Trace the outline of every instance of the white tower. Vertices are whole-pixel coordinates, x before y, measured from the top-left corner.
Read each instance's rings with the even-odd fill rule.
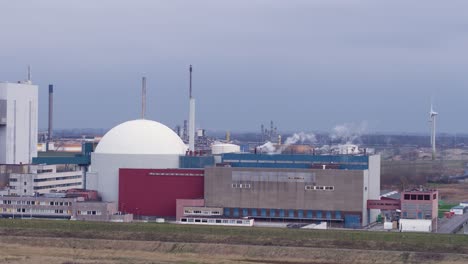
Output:
[[[189,91],[189,151],[195,151],[195,98],[192,97],[192,65],[190,65],[189,72],[190,72]]]
[[[431,124],[431,142],[432,156],[432,160],[435,160],[436,156],[436,144],[435,140],[436,134],[436,116],[439,114],[433,110],[433,107],[431,103],[430,116],[430,121],[429,121]]]
[[[32,84],[29,71],[27,81],[15,83],[0,83],[0,164],[27,164],[32,162],[32,158],[37,156],[38,119],[38,86]]]

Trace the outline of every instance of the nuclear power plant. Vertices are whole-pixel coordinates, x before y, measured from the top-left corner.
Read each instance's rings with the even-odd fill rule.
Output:
[[[62,143],[54,141],[53,122],[54,85],[49,85],[48,126],[44,149],[38,142],[38,88],[31,80],[15,83],[0,83],[0,160],[2,164],[0,214],[5,217],[23,216],[103,221],[123,221],[163,219],[183,224],[250,226],[264,222],[298,223],[320,227],[324,221],[329,228],[361,228],[371,225],[384,213],[393,215],[404,206],[405,217],[429,222],[431,228],[436,225],[433,206],[437,191],[429,190],[431,198],[420,214],[412,212],[405,198],[385,198],[381,192],[381,157],[350,143],[320,149],[304,142],[315,142],[316,136],[298,132],[283,139],[272,120],[268,129],[261,125],[260,143],[243,147],[232,142],[230,132],[226,133],[226,139],[210,139],[204,129],[196,127],[194,88],[198,89],[199,85],[193,86],[193,68],[190,64],[188,74],[188,121],[174,130],[159,122],[147,119],[147,78],[143,77],[141,83],[141,114],[139,118],[118,124],[97,140],[83,142],[73,154],[57,147]],[[14,206],[5,201],[20,200],[29,196],[35,206]],[[435,112],[431,109],[432,126],[431,142],[435,156]],[[50,201],[51,208],[40,208],[43,201]],[[84,215],[81,208],[89,208]],[[423,198],[426,192],[419,190]]]

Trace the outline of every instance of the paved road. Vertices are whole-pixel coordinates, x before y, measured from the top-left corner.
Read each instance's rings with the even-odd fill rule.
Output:
[[[464,223],[468,221],[468,212],[467,214],[461,215],[455,215],[451,217],[453,218],[448,219],[439,225],[437,232],[438,233],[455,233],[463,224]]]

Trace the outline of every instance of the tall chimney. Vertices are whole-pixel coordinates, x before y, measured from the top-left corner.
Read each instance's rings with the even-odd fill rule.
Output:
[[[190,65],[189,70],[190,77],[189,84],[189,150],[191,151],[195,151],[195,98],[193,98],[192,93],[192,65]]]
[[[142,107],[141,118],[144,119],[145,119],[146,109],[146,77],[142,77]]]
[[[49,101],[48,124],[48,135],[46,145],[46,150],[49,150],[49,143],[52,139],[53,135],[53,85],[51,84],[49,84]]]
[[[28,84],[32,84],[32,80],[31,77],[32,79],[31,72],[31,67],[32,66],[28,65],[28,71],[27,82]]]

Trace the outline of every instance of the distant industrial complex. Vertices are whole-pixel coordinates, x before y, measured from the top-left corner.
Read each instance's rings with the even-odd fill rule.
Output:
[[[192,66],[190,66],[189,108],[188,121],[174,130],[161,123],[146,119],[146,78],[142,78],[142,114],[140,119],[127,121],[112,128],[102,138],[79,140],[69,145],[53,139],[53,86],[49,86],[49,131],[38,144],[38,87],[29,79],[16,83],[0,83],[0,216],[12,218],[57,218],[77,220],[128,222],[133,221],[173,221],[183,224],[249,226],[265,223],[290,223],[309,228],[371,228],[379,220],[387,230],[430,232],[438,230],[438,191],[420,186],[396,192],[381,190],[381,157],[370,149],[362,149],[352,144],[340,145],[337,149],[325,151],[311,146],[297,146],[292,140],[283,142],[272,120],[269,130],[261,125],[261,144],[242,146],[231,143],[229,132],[224,140],[207,137],[204,129],[195,129],[195,100],[192,89]],[[432,157],[435,156],[435,112],[431,109],[432,131],[431,135]]]

